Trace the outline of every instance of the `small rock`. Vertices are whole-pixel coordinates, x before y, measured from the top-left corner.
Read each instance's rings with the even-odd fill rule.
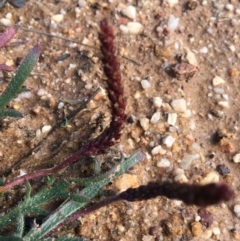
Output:
[[[199,159],[200,155],[198,154],[186,154],[183,158],[181,164],[180,163],[181,168],[185,170],[189,168],[192,162],[198,159]]]
[[[58,23],[62,21],[64,16],[63,14],[57,14],[52,16],[51,15],[51,19],[56,22],[58,22]]]
[[[42,133],[45,133],[50,131],[52,127],[53,126],[47,125],[46,125],[42,127]]]
[[[220,101],[219,100],[218,105],[224,108],[229,108],[229,102],[227,101]]]
[[[142,32],[143,30],[143,25],[137,22],[128,22],[127,26],[125,25],[120,25],[120,27],[119,27],[122,32],[128,34],[134,34],[136,35]]]
[[[220,175],[224,176],[230,173],[230,171],[228,167],[226,165],[222,164],[221,165],[217,165],[216,170]]]
[[[218,227],[214,227],[213,229],[212,227],[212,231],[214,235],[219,235],[221,232],[219,228]]]
[[[173,15],[170,15],[168,22],[168,28],[173,31],[177,29],[179,24],[179,18],[177,18]]]
[[[122,10],[123,15],[124,15],[133,20],[137,19],[136,18],[136,8],[133,6],[128,6]]]
[[[220,84],[224,84],[225,82],[221,77],[217,76],[215,76],[212,81],[214,87],[215,86],[220,85]]]
[[[177,114],[175,113],[170,113],[168,114],[167,123],[170,125],[175,126],[177,119]]]
[[[212,213],[203,208],[202,208],[198,210],[198,213],[201,218],[201,221],[200,219],[201,224],[208,228],[210,227],[213,222],[213,217]]]
[[[153,103],[156,108],[160,108],[162,105],[162,99],[159,97],[153,97]]]
[[[78,3],[80,7],[84,7],[86,5],[86,1],[84,0],[79,0]]]
[[[183,99],[176,99],[171,102],[171,105],[174,110],[174,111],[179,112],[184,112],[188,109],[187,108],[186,100],[182,98]]]
[[[11,26],[12,24],[12,23],[11,19],[3,18],[1,18],[0,21],[1,24],[5,26]]]
[[[155,124],[156,123],[160,120],[161,114],[160,112],[155,112],[152,116],[150,122],[152,123],[150,124]]]
[[[233,209],[234,213],[238,216],[236,217],[240,217],[240,205],[236,204],[238,205],[234,205]]]
[[[183,232],[183,225],[186,225],[183,222],[183,221],[178,215],[174,214],[168,219],[167,220],[163,220],[162,225],[163,233],[167,236],[173,237],[176,238],[176,236],[181,236]]]
[[[211,183],[218,183],[219,181],[219,177],[218,173],[217,173],[213,171],[211,172],[210,172],[201,180],[201,184],[204,185]]]
[[[198,51],[203,54],[207,54],[208,53],[208,49],[205,45],[205,47],[203,47]]]
[[[157,167],[164,168],[169,167],[170,166],[170,162],[167,158],[163,158],[157,163]]]
[[[137,176],[135,175],[133,175],[125,173],[125,174],[122,175],[115,179],[114,184],[114,185],[119,192],[122,192],[128,189],[129,188],[135,188],[139,186],[139,182]]]
[[[164,155],[166,152],[167,151],[163,149],[161,145],[157,145],[159,146],[154,147],[151,152],[152,155],[156,155],[159,154]]]
[[[233,160],[233,162],[238,163],[240,163],[240,153],[236,153],[238,154],[234,155]]]
[[[149,81],[145,79],[146,80],[142,80],[141,83],[143,89],[146,89],[151,87],[151,85]]]
[[[147,131],[149,128],[149,119],[145,117],[144,117],[140,119],[140,123],[141,127],[145,130],[143,131]]]
[[[170,135],[166,136],[165,138],[163,138],[162,142],[165,146],[166,144],[166,147],[171,148],[176,139]]]
[[[193,222],[195,223],[191,223],[191,231],[193,235],[193,236],[197,237],[198,236],[202,233],[202,226],[200,222]]]
[[[170,7],[172,7],[178,3],[180,1],[176,0],[167,0],[167,4],[168,3]]]

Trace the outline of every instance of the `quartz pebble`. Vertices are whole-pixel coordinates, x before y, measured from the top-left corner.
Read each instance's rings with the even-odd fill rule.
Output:
[[[162,99],[159,97],[153,97],[153,103],[156,108],[160,108],[162,105]]]
[[[166,150],[163,149],[161,145],[157,145],[159,146],[156,146],[152,149],[151,154],[154,155],[160,154],[163,155],[166,153]]]
[[[122,10],[122,14],[133,20],[137,19],[136,18],[136,9],[135,7],[130,5],[131,6],[128,6]]]
[[[176,16],[170,15],[170,17],[168,21],[168,28],[173,31],[177,29],[179,24],[179,18],[174,17]]]
[[[166,136],[165,138],[163,138],[162,142],[165,146],[166,144],[166,147],[171,148],[176,139],[170,135]]]
[[[0,21],[1,24],[5,26],[11,26],[12,24],[12,23],[11,19],[3,18],[1,18]]]
[[[234,155],[233,160],[233,162],[238,163],[240,163],[240,153],[236,153],[238,154]]]
[[[217,76],[215,76],[212,81],[213,86],[217,86],[218,85],[226,83],[225,82],[221,77]]]
[[[212,227],[212,231],[214,235],[219,235],[221,232],[219,228],[218,227],[214,227],[213,229]]]
[[[218,105],[224,108],[229,108],[229,102],[227,101],[220,101],[219,100]]]
[[[174,111],[179,112],[186,112],[187,109],[186,100],[182,98],[180,99],[178,99],[172,100],[171,105],[174,110]]]
[[[151,85],[149,81],[145,79],[146,80],[142,80],[141,83],[143,89],[144,89],[150,88]]]
[[[168,3],[170,7],[172,7],[178,3],[178,0],[167,0],[167,4]]]
[[[144,117],[140,119],[140,123],[141,127],[145,130],[143,131],[147,131],[149,128],[149,119],[145,117]]]
[[[199,159],[200,155],[198,154],[186,154],[183,158],[181,164],[180,164],[182,169],[183,169],[185,170],[189,168],[192,162],[198,159]]]
[[[219,176],[217,172],[211,171],[213,172],[209,172],[201,181],[201,184],[204,185],[211,183],[218,183],[219,181]]]
[[[143,25],[138,22],[128,22],[128,24],[126,25],[120,25],[120,27],[119,27],[122,32],[126,34],[134,34],[136,35],[142,32],[143,30]]]
[[[167,121],[169,125],[175,126],[177,119],[177,114],[175,113],[169,113],[168,116]]]
[[[238,216],[236,217],[240,217],[240,205],[238,204],[236,205],[234,205],[233,209],[234,213]]]
[[[46,125],[42,127],[42,133],[45,133],[50,131],[52,127],[50,125]]]
[[[58,22],[58,23],[62,21],[64,16],[63,14],[57,14],[52,16],[51,15],[51,19],[56,22]]]
[[[155,124],[156,123],[160,120],[161,114],[160,112],[155,112],[152,116],[150,122],[152,123],[150,124]]]
[[[165,167],[169,167],[170,166],[170,162],[167,158],[163,158],[157,163],[157,167],[164,168]]]
[[[207,47],[203,47],[198,51],[203,54],[207,54],[208,52],[208,48]]]

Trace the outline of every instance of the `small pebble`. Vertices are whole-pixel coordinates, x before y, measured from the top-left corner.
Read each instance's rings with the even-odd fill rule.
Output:
[[[172,7],[178,3],[180,1],[176,0],[167,0],[167,4],[168,3],[170,7]]]
[[[42,127],[42,133],[45,133],[50,131],[52,127],[53,126],[47,125],[46,125]]]
[[[64,107],[65,104],[63,102],[59,102],[58,107],[58,109],[62,109],[60,108]]]
[[[62,21],[64,16],[63,14],[58,14],[51,16],[51,19],[56,22],[58,23]]]
[[[233,156],[233,162],[238,163],[240,163],[240,153],[237,153],[237,154]]]
[[[224,176],[230,173],[230,171],[228,167],[226,165],[222,164],[221,165],[217,165],[216,170],[220,175]]]
[[[229,102],[227,101],[220,101],[219,100],[218,105],[224,108],[229,108]]]
[[[204,47],[200,49],[199,52],[203,54],[207,54],[208,52],[208,48],[206,47]]]
[[[136,9],[135,7],[130,5],[131,6],[128,6],[122,10],[123,15],[124,15],[133,20],[137,19],[136,18]]]
[[[140,123],[141,127],[145,130],[143,131],[147,131],[149,128],[149,119],[145,117],[144,117],[140,119]]]
[[[177,18],[173,15],[170,15],[170,17],[168,21],[168,28],[173,31],[177,29],[179,24],[179,18]]]
[[[176,139],[170,135],[166,136],[165,138],[163,138],[162,142],[165,146],[166,144],[166,147],[171,148]]]
[[[151,124],[155,124],[156,123],[160,120],[161,114],[160,112],[155,112],[152,116],[150,122]]]
[[[193,235],[193,236],[197,237],[198,236],[202,233],[202,226],[200,222],[193,222],[195,223],[191,223],[191,231]]]
[[[143,25],[137,22],[128,22],[127,26],[125,25],[120,25],[119,27],[122,32],[126,34],[134,34],[136,35],[142,32],[143,30]]]
[[[214,227],[213,229],[212,227],[212,231],[214,235],[219,235],[221,232],[219,228],[218,227]]]
[[[152,149],[151,154],[154,155],[160,154],[163,155],[166,153],[166,150],[163,149],[161,145],[157,145],[159,146],[156,146]]]
[[[163,158],[157,163],[157,167],[163,168],[168,167],[170,166],[170,162],[167,158]]]
[[[224,84],[225,83],[225,79],[224,81],[221,77],[218,76],[215,76],[212,81],[213,86],[216,86],[220,84]]]
[[[114,185],[119,192],[122,192],[128,189],[129,188],[135,188],[139,186],[139,184],[138,177],[135,175],[133,175],[126,173],[122,175],[115,179],[114,184]]]
[[[233,210],[235,214],[239,217],[240,217],[240,205],[236,204],[238,205],[234,205]]]
[[[213,171],[211,172],[210,172],[201,180],[201,184],[204,185],[211,183],[218,183],[219,181],[219,176],[217,172]]]
[[[167,123],[170,125],[175,126],[177,119],[177,114],[175,113],[170,113],[168,114]]]
[[[3,18],[1,18],[0,21],[1,24],[5,26],[11,26],[12,24],[12,23],[11,19]]]
[[[150,87],[151,85],[149,81],[147,80],[142,80],[141,83],[143,89],[151,88]]]
[[[80,7],[84,7],[86,5],[86,1],[84,0],[79,0],[78,3],[78,4]]]
[[[183,99],[176,99],[171,102],[171,105],[174,110],[174,111],[179,112],[186,112],[187,108],[186,100],[182,98]]]
[[[162,105],[162,99],[159,97],[153,97],[153,103],[156,108],[160,108]]]
[[[200,155],[198,154],[186,154],[183,158],[181,164],[180,164],[182,169],[183,169],[185,170],[189,168],[192,162],[198,159],[199,159]]]

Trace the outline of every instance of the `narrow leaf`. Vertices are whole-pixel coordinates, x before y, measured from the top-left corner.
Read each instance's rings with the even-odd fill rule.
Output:
[[[22,237],[24,229],[24,216],[20,213],[17,219],[17,225],[16,234],[14,234],[18,237]]]
[[[38,59],[40,51],[40,47],[37,43],[30,51],[22,61],[20,65],[17,70],[16,74],[15,74],[4,92],[0,97],[0,110],[2,110],[15,96],[19,93],[24,82],[34,67]]]
[[[1,48],[16,34],[18,27],[16,26],[12,26],[8,28],[7,28],[5,32],[4,30],[4,32],[0,34],[0,48]]]
[[[22,118],[23,117],[21,113],[17,111],[13,110],[2,110],[0,113],[0,118],[5,117]]]
[[[15,70],[12,66],[9,66],[5,64],[0,64],[0,70],[8,72],[11,72]]]

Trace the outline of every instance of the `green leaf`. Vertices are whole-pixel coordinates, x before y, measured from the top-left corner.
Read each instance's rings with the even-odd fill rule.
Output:
[[[2,110],[0,113],[0,118],[3,117],[10,117],[17,118],[21,118],[23,117],[21,113],[17,111],[13,110]]]
[[[5,237],[0,236],[0,240],[5,241],[25,241],[21,238],[13,236],[9,236]]]
[[[69,237],[60,237],[55,239],[53,238],[49,238],[41,240],[44,241],[85,241],[85,239],[83,238],[75,238],[71,237],[73,238]]]
[[[12,80],[11,80],[6,89],[0,97],[0,110],[1,110],[18,94],[21,89],[22,86],[27,77],[30,73],[34,67],[37,61],[39,56],[40,50],[39,44],[36,44],[30,51],[22,61],[16,72],[15,76],[13,76]]]
[[[17,219],[17,226],[16,233],[15,235],[19,237],[22,237],[24,229],[24,217],[20,212]]]
[[[66,202],[57,209],[52,215],[48,217],[42,225],[40,229],[32,229],[23,237],[27,239],[25,240],[32,241],[39,240],[55,228],[72,214],[89,203],[89,201],[97,195],[101,189],[101,188],[105,186],[115,178],[120,175],[124,173],[131,167],[138,162],[144,158],[144,155],[139,151],[133,155],[129,158],[119,163],[114,172],[110,175],[106,177],[101,181],[90,184],[79,193],[79,196],[83,197],[87,200],[82,199],[82,202],[75,202],[71,200]]]

